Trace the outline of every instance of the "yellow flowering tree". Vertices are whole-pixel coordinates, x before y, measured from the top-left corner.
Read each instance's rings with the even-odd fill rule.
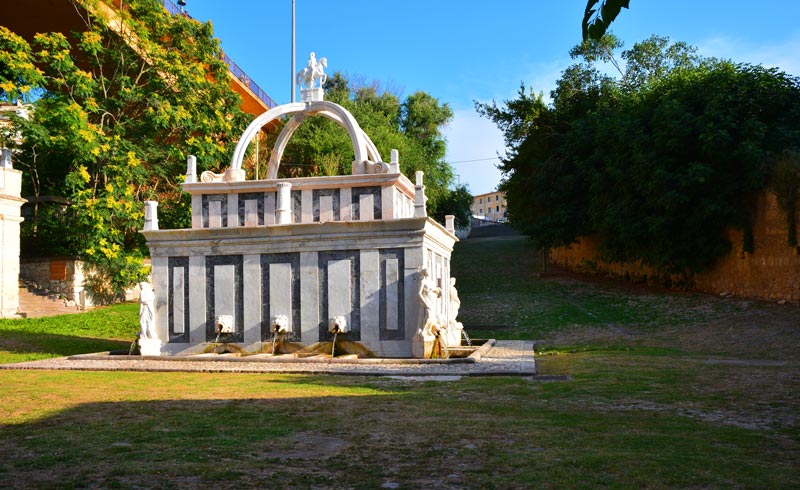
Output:
[[[197,155],[201,170],[216,167],[229,160],[232,149],[247,120],[239,108],[238,95],[230,88],[227,71],[211,26],[179,15],[171,16],[157,0],[128,1],[120,12],[121,24],[91,13],[106,9],[89,9],[84,13],[85,29],[68,36],[60,33],[42,33],[29,43],[0,26],[0,98],[12,102],[36,92],[35,108],[31,119],[14,121],[23,135],[17,160],[27,171],[29,186],[38,186],[36,194],[60,195],[69,199],[68,226],[61,228],[65,242],[77,244],[75,253],[101,270],[114,295],[148,274],[141,260],[147,253],[139,231],[143,225],[143,201],[150,199],[159,200],[160,221],[165,227],[186,225],[189,218],[188,204],[181,199],[180,184],[188,154]]]

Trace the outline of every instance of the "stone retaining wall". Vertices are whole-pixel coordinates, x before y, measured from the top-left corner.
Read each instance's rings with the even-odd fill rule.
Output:
[[[84,307],[92,306],[91,298],[85,291],[84,285],[85,279],[83,262],[70,257],[50,257],[48,258],[33,258],[21,259],[20,268],[20,278],[27,283],[35,283],[39,289],[45,289],[54,294],[63,295],[65,299],[74,301]]]
[[[738,296],[750,297],[781,301],[800,302],[800,247],[788,247],[787,242],[787,225],[785,215],[778,205],[774,193],[763,193],[758,200],[753,230],[755,243],[754,254],[744,252],[742,245],[743,239],[741,230],[729,230],[727,234],[733,246],[731,253],[721,259],[708,271],[694,276],[691,287],[700,291],[719,294],[729,293]],[[659,276],[653,268],[631,263],[608,263],[599,259],[597,250],[598,240],[593,237],[585,237],[569,247],[560,247],[550,251],[550,262],[578,272],[591,272],[637,280],[649,280]],[[800,229],[800,214],[798,214],[798,229]]]

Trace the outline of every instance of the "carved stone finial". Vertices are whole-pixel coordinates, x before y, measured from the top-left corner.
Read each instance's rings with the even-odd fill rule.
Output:
[[[11,150],[3,147],[0,151],[0,167],[5,168],[13,168],[11,156],[12,155]]]
[[[196,170],[196,157],[193,155],[189,155],[187,158],[187,170],[186,175],[185,182],[190,183],[194,183],[197,181]]]
[[[159,229],[157,211],[158,202],[149,200],[145,202],[145,214],[144,231],[151,231]]]
[[[455,216],[453,215],[445,215],[445,227],[447,231],[451,233],[455,233]]]
[[[202,183],[223,182],[237,182],[244,181],[246,177],[245,171],[242,169],[227,168],[224,173],[218,174],[211,171],[205,171],[201,174],[200,179]]]
[[[400,173],[399,160],[399,151],[396,149],[392,149],[390,153],[390,173]]]
[[[421,171],[416,171],[415,175],[416,179],[415,192],[415,205],[414,217],[427,217],[427,212],[426,205],[427,197],[425,194],[425,187],[423,183],[423,177],[424,173]]]

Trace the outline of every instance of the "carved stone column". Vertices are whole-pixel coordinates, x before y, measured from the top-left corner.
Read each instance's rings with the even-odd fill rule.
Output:
[[[11,167],[9,158],[8,165],[0,166],[0,317],[7,318],[17,317],[19,305],[19,282],[20,226],[22,221],[20,209],[25,200],[20,197],[22,172]]]

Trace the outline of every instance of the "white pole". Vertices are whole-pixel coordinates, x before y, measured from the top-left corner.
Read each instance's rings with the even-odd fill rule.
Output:
[[[296,69],[295,62],[296,57],[295,52],[295,6],[296,0],[292,0],[292,18],[291,61],[291,101],[293,104],[296,100],[295,73]]]

